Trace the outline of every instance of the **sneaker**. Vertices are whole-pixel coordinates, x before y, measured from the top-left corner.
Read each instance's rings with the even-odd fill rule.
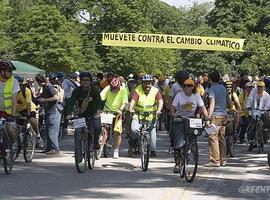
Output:
[[[43,149],[44,148],[44,144],[41,138],[42,137],[37,137],[36,142],[36,147],[39,148]]]
[[[227,162],[221,162],[220,166],[225,167],[227,164]]]
[[[175,165],[173,171],[175,173],[180,173],[180,165]]]
[[[250,143],[250,144],[247,151],[250,152],[254,149],[252,148],[254,148],[258,147],[252,143]]]
[[[118,159],[119,157],[119,150],[116,150],[115,148],[113,156],[114,159]]]
[[[220,167],[220,164],[218,163],[209,162],[209,163],[202,165],[205,167]]]
[[[53,149],[49,151],[48,150],[47,155],[59,155],[60,153],[60,151],[55,149]]]
[[[173,147],[169,147],[168,153],[171,154],[175,153],[174,152]]]
[[[156,157],[157,156],[156,151],[151,151],[150,153],[150,157]]]

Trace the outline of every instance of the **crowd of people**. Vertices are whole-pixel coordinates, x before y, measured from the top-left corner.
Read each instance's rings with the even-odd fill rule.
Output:
[[[210,73],[206,73],[196,77],[185,70],[179,70],[173,77],[168,78],[163,75],[153,75],[141,73],[137,75],[130,74],[128,77],[124,78],[111,72],[105,73],[99,73],[95,75],[88,71],[75,72],[67,76],[62,72],[53,72],[48,75],[38,74],[34,79],[25,79],[20,75],[13,75],[12,71],[15,69],[13,63],[4,59],[0,64],[0,117],[6,119],[6,129],[11,141],[11,152],[15,153],[18,145],[16,139],[16,124],[18,115],[28,118],[37,137],[37,147],[42,149],[49,155],[60,154],[58,137],[60,125],[67,135],[69,121],[74,114],[80,117],[90,118],[94,119],[94,149],[100,149],[99,136],[102,130],[101,117],[101,112],[109,112],[119,115],[124,122],[120,131],[114,131],[114,158],[119,158],[121,146],[122,132],[125,132],[129,145],[128,156],[134,156],[138,144],[140,124],[139,117],[135,112],[155,112],[147,118],[152,122],[149,130],[150,134],[150,150],[152,158],[157,156],[157,122],[156,117],[166,116],[165,126],[171,141],[170,151],[174,153],[175,163],[174,172],[179,172],[180,162],[179,153],[185,144],[184,137],[184,128],[182,123],[173,120],[176,116],[187,117],[195,117],[204,118],[207,126],[214,124],[217,128],[215,132],[208,136],[209,146],[209,162],[206,166],[212,167],[227,166],[226,128],[228,112],[236,112],[235,121],[236,142],[243,143],[246,137],[250,144],[248,150],[250,151],[255,147],[254,140],[254,131],[247,131],[247,127],[250,122],[250,111],[258,109],[266,112],[264,119],[264,137],[262,138],[264,143],[268,142],[269,127],[269,116],[267,112],[270,108],[270,95],[265,91],[269,89],[270,82],[267,76],[255,77],[249,76],[247,72],[242,72],[239,77],[225,75],[221,77],[220,73],[216,70]],[[38,111],[42,108],[46,111],[45,126],[46,146],[44,146],[39,129]],[[62,118],[65,123],[60,123]],[[38,86],[35,88],[35,80]],[[244,136],[248,132],[248,137]]]

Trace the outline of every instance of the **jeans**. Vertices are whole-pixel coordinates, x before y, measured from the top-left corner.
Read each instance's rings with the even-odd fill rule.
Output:
[[[94,140],[94,144],[96,147],[99,143],[99,137],[102,129],[101,122],[101,118],[93,118],[92,122],[93,124]]]
[[[50,150],[54,149],[59,151],[59,147],[58,140],[59,131],[61,119],[61,114],[58,110],[57,108],[54,108],[49,111],[51,112],[46,112],[46,119],[45,117],[46,125],[46,131],[47,145],[46,150]]]
[[[172,127],[173,135],[172,133],[173,141],[173,145],[174,149],[180,149],[180,147],[184,146],[185,142],[184,137],[185,137],[184,132],[184,123],[182,122],[172,122]]]
[[[138,142],[140,137],[140,131],[141,125],[137,119],[133,119],[131,125],[131,140],[134,142]],[[156,121],[152,123],[149,129],[150,135],[150,151],[156,151]]]

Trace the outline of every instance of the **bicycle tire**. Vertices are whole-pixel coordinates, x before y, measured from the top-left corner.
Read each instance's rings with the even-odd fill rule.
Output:
[[[34,157],[35,153],[36,145],[36,136],[33,130],[31,129],[30,129],[25,133],[23,144],[24,142],[23,153],[25,162],[31,162]]]
[[[234,148],[235,150],[234,145],[234,140],[233,136],[226,136],[227,150],[227,155],[231,156],[229,157],[234,157],[235,155],[235,153]]]
[[[267,159],[269,167],[270,167],[270,151],[267,155]]]
[[[184,170],[184,174],[186,181],[190,183],[193,182],[193,181],[195,177],[197,172],[198,162],[198,147],[196,139],[191,139],[188,145],[188,146],[189,147],[185,146],[184,151]],[[192,167],[191,161],[195,162],[194,163]]]
[[[3,160],[4,170],[6,174],[10,174],[12,172],[13,166],[15,162],[16,157],[16,153],[15,152],[12,156],[14,157],[11,157],[10,150],[6,151],[8,150],[4,150],[4,155]]]
[[[146,136],[141,136],[140,145],[140,151],[141,163],[141,167],[143,172],[146,172],[148,168],[149,160],[150,146],[149,144]]]
[[[257,153],[262,153],[263,151],[264,146],[263,142],[263,138],[262,131],[263,131],[262,124],[261,122],[257,122],[256,130],[255,135],[256,133],[255,140],[257,147]]]
[[[75,130],[75,135],[74,133],[75,141],[75,162],[76,168],[79,173],[83,173],[86,169],[87,161],[87,153],[88,151],[86,139],[84,132],[84,131]]]
[[[96,151],[96,160],[99,160],[101,158],[104,153],[105,145],[107,137],[105,132],[104,129],[103,129],[99,137],[99,141],[100,149]]]
[[[88,167],[90,170],[94,168],[96,156],[96,152],[94,148],[94,137],[93,133],[94,135],[92,128],[91,131],[87,134],[89,134],[88,137],[88,148],[87,155]]]

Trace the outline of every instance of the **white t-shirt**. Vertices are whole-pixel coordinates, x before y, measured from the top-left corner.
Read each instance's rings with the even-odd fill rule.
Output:
[[[203,101],[201,97],[198,93],[193,94],[190,96],[185,96],[187,95],[183,92],[179,92],[175,97],[172,103],[172,105],[177,109],[176,114],[180,116],[187,117],[193,117],[196,109],[198,107],[200,107],[204,105]]]
[[[183,89],[178,82],[177,82],[173,84],[169,93],[169,96],[173,98],[175,97],[177,93],[182,92],[183,92]]]
[[[3,111],[4,107],[4,87],[5,89],[6,82],[4,82],[0,81],[0,111]],[[13,91],[12,93],[13,95],[19,92],[20,90],[19,84],[17,80],[18,79],[14,79],[13,82]]]

